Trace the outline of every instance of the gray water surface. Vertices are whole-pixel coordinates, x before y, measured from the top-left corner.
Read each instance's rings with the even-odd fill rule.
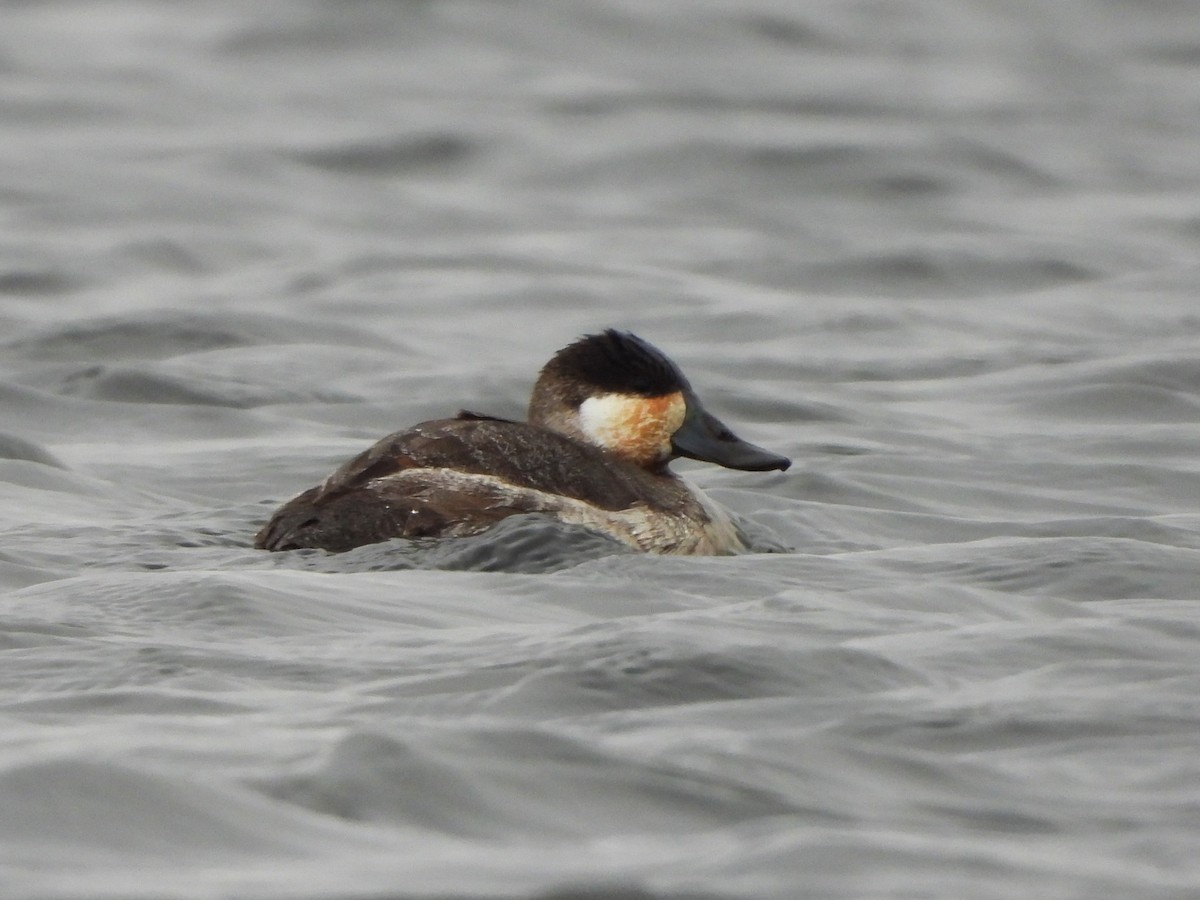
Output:
[[[813,2],[734,0],[181,3],[47,0],[0,9],[0,894],[16,898],[1030,898],[1194,898],[1200,888],[1200,17],[1192,0]],[[634,330],[672,354],[711,409],[747,439],[795,458],[789,473],[739,473],[686,462],[678,468],[747,522],[763,554],[670,560],[629,554],[596,536],[532,519],[436,547],[390,542],[341,555],[255,552],[248,541],[272,509],[387,432],[464,408],[519,418],[539,365],[572,338],[610,325]]]

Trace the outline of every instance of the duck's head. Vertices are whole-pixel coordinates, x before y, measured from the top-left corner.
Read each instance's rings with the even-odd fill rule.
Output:
[[[660,469],[675,458],[682,456],[741,470],[760,471],[788,469],[791,460],[739,439],[720,421],[705,410],[679,368],[661,351],[633,334],[609,329],[600,334],[586,336],[559,351],[542,369],[530,401],[529,422],[603,448],[647,469]]]

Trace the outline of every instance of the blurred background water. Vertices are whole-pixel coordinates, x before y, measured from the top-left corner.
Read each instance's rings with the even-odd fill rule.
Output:
[[[1200,268],[1200,18],[1193,0],[855,0],[797,3],[780,0],[347,0],[339,2],[31,0],[0,5],[0,891],[6,897],[1193,898],[1200,889],[1200,516]],[[748,439],[796,458],[792,471],[768,475],[679,466],[780,553],[697,559],[643,558],[555,525],[516,519],[486,537],[425,548],[386,543],[341,555],[256,553],[248,541],[271,509],[386,432],[463,407],[520,417],[537,367],[574,336],[611,325],[635,330],[676,358],[710,408]]]

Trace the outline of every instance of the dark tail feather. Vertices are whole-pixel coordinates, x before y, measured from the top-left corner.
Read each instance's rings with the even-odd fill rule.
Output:
[[[273,551],[282,551],[306,548],[318,548],[333,552],[342,552],[364,544],[379,542],[407,534],[408,510],[396,510],[370,492],[351,492],[318,498],[319,488],[311,488],[284,504],[254,538],[255,548]]]

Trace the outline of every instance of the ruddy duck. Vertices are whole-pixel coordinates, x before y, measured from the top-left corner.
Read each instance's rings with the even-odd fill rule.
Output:
[[[745,543],[724,511],[669,471],[668,463],[681,456],[748,471],[787,470],[791,460],[741,440],[702,406],[683,374],[661,351],[635,335],[610,329],[578,340],[557,353],[541,371],[531,397],[527,423],[461,411],[457,418],[430,421],[388,436],[337,469],[324,482],[284,504],[255,538],[255,547],[275,551],[314,547],[336,552],[396,537],[452,537],[479,534],[510,515],[538,513],[605,533],[641,551],[663,554],[715,554],[745,550]]]

